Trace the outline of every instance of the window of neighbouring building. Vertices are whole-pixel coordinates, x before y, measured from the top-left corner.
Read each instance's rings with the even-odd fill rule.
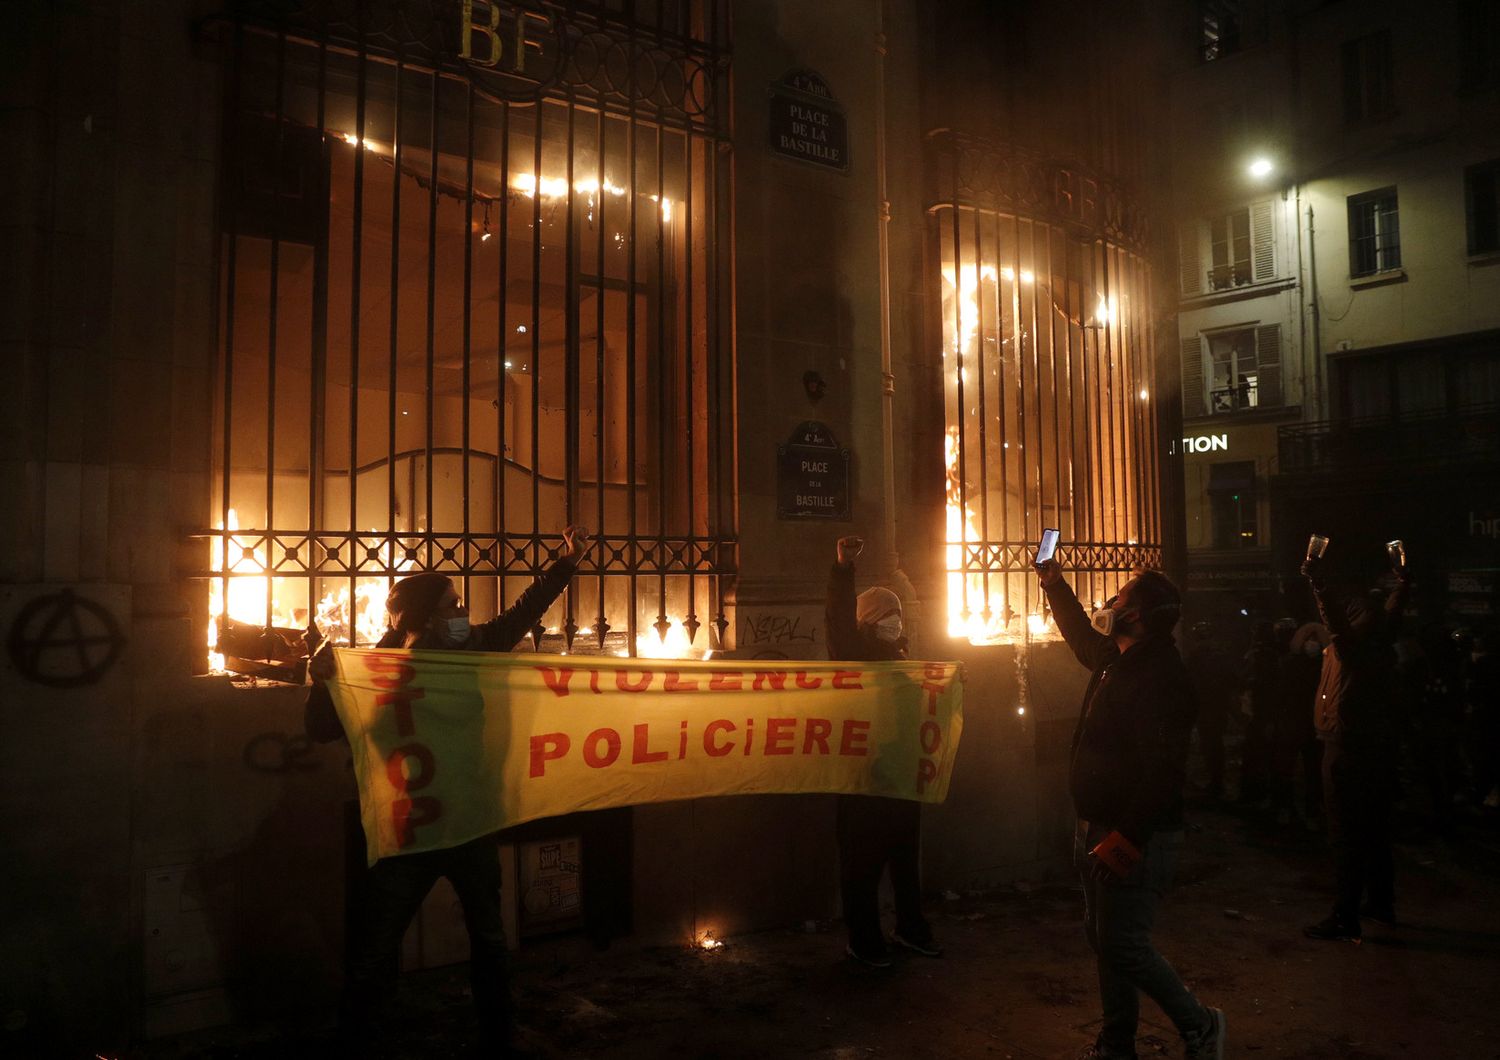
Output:
[[[1459,86],[1466,90],[1479,90],[1500,84],[1500,6],[1492,0],[1460,0],[1458,18]]]
[[[1282,403],[1280,326],[1276,323],[1228,329],[1186,337],[1182,340],[1184,415],[1227,414],[1263,408],[1279,407]]]
[[[1466,167],[1465,178],[1468,253],[1472,255],[1500,252],[1500,159]]]
[[[1249,210],[1243,209],[1210,221],[1211,266],[1209,272],[1209,285],[1212,290],[1221,290],[1250,283],[1252,278]]]
[[[394,578],[429,569],[451,575],[478,617],[508,607],[560,550],[563,526],[583,523],[597,535],[570,586],[533,634],[545,650],[694,655],[721,644],[734,545],[732,372],[729,365],[728,168],[721,155],[728,28],[706,2],[675,5],[639,33],[613,18],[505,9],[503,36],[472,31],[478,65],[457,51],[462,6],[434,7],[431,19],[385,24],[246,1],[225,36],[228,96],[224,142],[214,497],[207,515],[210,639],[217,655],[267,659],[265,646],[314,622],[337,643],[370,644],[384,630],[384,599]],[[593,56],[605,37],[632,63],[632,78],[614,78]],[[514,39],[524,44],[513,69],[499,68]]]
[[[1265,282],[1276,278],[1274,210],[1272,200],[1265,200],[1183,226],[1179,233],[1179,275],[1182,294],[1187,297],[1232,290],[1253,283]]]
[[[1394,186],[1349,197],[1347,201],[1350,255],[1350,276],[1356,278],[1399,268],[1401,264],[1400,234],[1397,191]]]
[[[1389,30],[1382,30],[1344,43],[1342,49],[1343,102],[1345,120],[1351,124],[1386,119],[1395,113],[1393,61]]]
[[[1209,62],[1239,51],[1242,45],[1242,34],[1244,15],[1244,0],[1199,0],[1199,50],[1202,61]]]
[[[1208,488],[1211,513],[1212,547],[1219,549],[1253,548],[1259,544],[1256,468],[1253,460],[1211,464]]]

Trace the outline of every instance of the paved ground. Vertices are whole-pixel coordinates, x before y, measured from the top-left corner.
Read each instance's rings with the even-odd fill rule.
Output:
[[[947,955],[939,961],[913,957],[884,972],[855,967],[844,959],[840,924],[815,933],[790,930],[733,938],[718,952],[619,947],[601,954],[568,945],[528,952],[517,970],[519,1004],[530,1050],[539,1057],[806,1057],[846,1060],[868,1057],[1070,1057],[1094,1035],[1098,1014],[1090,959],[1079,926],[1080,895],[1072,888],[1022,888],[932,901],[930,911]],[[1393,931],[1369,924],[1363,946],[1303,940],[1299,927],[1327,911],[1327,861],[1320,836],[1281,831],[1219,808],[1198,806],[1177,888],[1160,918],[1159,945],[1202,998],[1228,1012],[1232,1058],[1500,1058],[1500,829],[1474,817],[1450,840],[1431,839],[1410,823],[1398,853],[1400,912],[1407,924]],[[388,1056],[448,1056],[467,1052],[473,1037],[462,968],[409,976],[391,1023]],[[278,1057],[328,1052],[327,1033],[282,1031],[216,1033],[154,1046],[152,1056]],[[1180,1042],[1147,1002],[1140,1056],[1180,1056]]]

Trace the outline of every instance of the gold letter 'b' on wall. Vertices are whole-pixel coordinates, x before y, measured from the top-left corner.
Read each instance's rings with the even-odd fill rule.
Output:
[[[503,47],[499,33],[500,9],[498,3],[481,1],[488,13],[488,25],[474,22],[475,0],[462,0],[461,58],[478,66],[495,67],[501,60]],[[487,37],[489,41],[489,55],[487,59],[476,59],[472,52],[472,38],[475,30]]]

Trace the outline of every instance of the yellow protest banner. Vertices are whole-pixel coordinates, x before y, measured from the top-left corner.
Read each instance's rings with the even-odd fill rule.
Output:
[[[338,676],[329,686],[352,750],[370,862],[389,855],[450,847],[524,821],[578,811],[679,799],[750,793],[852,793],[941,802],[947,793],[962,724],[962,674],[957,662],[708,662],[393,649],[337,649]]]

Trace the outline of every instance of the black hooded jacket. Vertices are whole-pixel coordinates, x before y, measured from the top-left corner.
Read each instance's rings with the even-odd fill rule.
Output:
[[[1121,653],[1113,640],[1096,632],[1071,588],[1060,579],[1046,590],[1057,625],[1078,661],[1092,671],[1072,743],[1070,789],[1079,818],[1118,831],[1138,846],[1143,846],[1157,830],[1179,829],[1183,826],[1182,797],[1191,732],[1197,716],[1197,702],[1189,676],[1170,633],[1152,637]]]
[[[886,661],[906,658],[906,641],[905,637],[894,643],[883,641],[857,623],[857,595],[855,591],[855,571],[853,563],[834,563],[830,572],[825,617],[827,646],[830,660],[841,661]]]
[[[526,589],[513,605],[491,621],[471,626],[469,639],[455,650],[502,652],[511,650],[527,636],[565,587],[576,569],[574,561],[565,558],[556,561]],[[304,707],[304,724],[308,736],[318,742],[333,742],[345,736],[329,691],[322,682],[313,682]],[[406,635],[395,630],[389,630],[375,646],[381,648],[402,647]],[[450,648],[454,646],[418,641],[418,648]]]

